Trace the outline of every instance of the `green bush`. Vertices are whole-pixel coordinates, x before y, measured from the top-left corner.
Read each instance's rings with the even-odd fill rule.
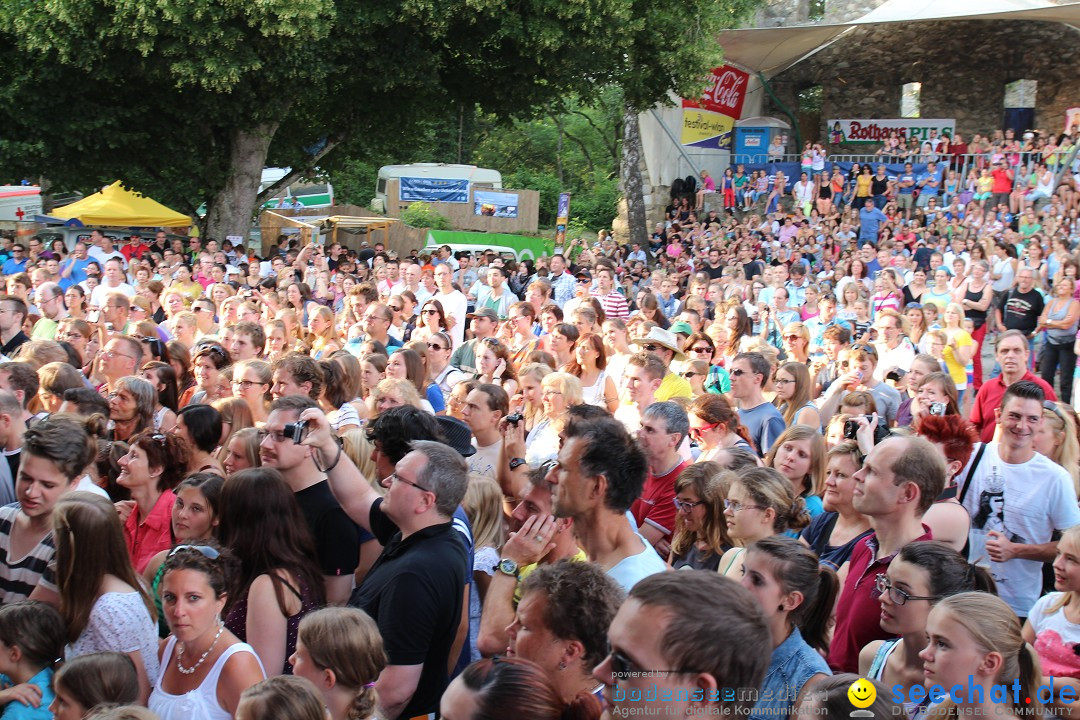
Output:
[[[443,230],[449,229],[449,220],[440,214],[431,206],[423,202],[413,202],[401,213],[401,220],[410,227]]]

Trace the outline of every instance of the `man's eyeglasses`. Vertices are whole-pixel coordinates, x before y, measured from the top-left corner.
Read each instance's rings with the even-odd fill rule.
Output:
[[[417,483],[406,479],[402,477],[395,472],[386,478],[386,480],[391,482],[395,480],[411,486],[425,492],[435,493],[434,491]]]
[[[616,678],[622,678],[631,677],[630,673],[637,673],[646,672],[647,669],[639,667],[636,663],[620,651],[609,646],[608,659],[610,657],[612,673]],[[682,670],[656,670],[650,671],[659,674],[669,674],[673,675],[686,674],[697,674],[698,671],[684,669]]]
[[[699,375],[701,375],[704,373],[698,373],[690,371],[691,372],[684,372],[681,376],[685,379],[690,379]]]
[[[114,359],[117,357],[124,357],[136,361],[139,359],[132,356],[121,353],[114,350],[103,350],[102,353],[103,357],[110,359]]]
[[[872,355],[876,358],[877,356],[877,352],[875,348],[871,345],[865,344],[856,344],[851,346],[850,350],[853,352],[858,351],[862,351]]]
[[[387,308],[393,312],[401,312],[402,310],[402,306],[388,305],[387,304]],[[370,320],[370,315],[369,318]]]
[[[257,431],[257,437],[260,444],[269,436],[274,442],[279,444],[292,439],[281,431],[273,431],[262,429]]]
[[[688,502],[690,501],[682,501],[677,498],[673,498],[673,503],[678,511],[689,513],[693,510],[693,508],[704,504],[704,501]]]
[[[875,581],[875,589],[879,594],[884,595],[887,591],[891,602],[897,605],[904,605],[909,600],[921,600],[934,601],[939,599],[935,596],[920,596],[912,595],[894,586],[889,578],[884,574],[877,574]]]

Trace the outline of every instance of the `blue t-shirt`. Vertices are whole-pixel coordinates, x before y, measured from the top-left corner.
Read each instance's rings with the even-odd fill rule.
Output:
[[[916,179],[912,173],[907,173],[905,172],[899,176],[898,181],[900,185],[899,188],[899,194],[904,195],[911,195],[914,191]],[[912,184],[906,186],[902,183],[909,182]]]
[[[426,398],[432,406],[433,410],[436,414],[445,410],[445,400],[439,386],[435,383],[430,383],[425,390]]]
[[[61,265],[61,271],[66,270],[69,266],[73,269],[67,278],[61,277],[59,285],[65,290],[73,285],[85,281],[87,277],[86,268],[91,264],[95,262],[92,258],[88,257],[82,260],[76,259],[65,260]]]
[[[10,275],[25,272],[27,264],[27,259],[17,260],[14,258],[10,258],[5,262],[0,270],[5,275]]]
[[[757,448],[759,456],[764,457],[775,441],[786,429],[786,424],[782,415],[777,408],[770,403],[765,402],[749,410],[738,409],[738,414],[742,423],[747,429]]]
[[[53,714],[48,710],[55,696],[52,690],[52,677],[54,673],[51,667],[46,667],[31,678],[27,683],[39,687],[42,692],[40,707],[34,708],[17,701],[8,702],[0,716],[1,720],[52,720]],[[11,685],[12,681],[5,675],[0,675],[0,682],[5,686]]]
[[[881,223],[886,222],[888,218],[883,212],[875,207],[868,209],[864,207],[859,212],[860,219],[859,240],[867,239],[876,240]]]
[[[935,173],[925,172],[919,176],[919,181],[922,194],[928,196],[937,196],[939,191],[937,174],[935,170]],[[925,179],[926,183],[922,183]]]

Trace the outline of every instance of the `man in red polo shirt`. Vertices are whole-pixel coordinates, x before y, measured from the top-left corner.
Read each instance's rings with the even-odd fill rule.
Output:
[[[1008,386],[1023,380],[1035,382],[1042,388],[1048,400],[1056,401],[1057,397],[1052,387],[1039,377],[1028,370],[1029,356],[1029,342],[1020,330],[1008,330],[999,335],[995,352],[997,361],[1001,368],[1001,374],[985,382],[976,395],[972,409],[971,420],[979,432],[982,442],[992,442],[998,421],[996,411],[1000,408],[1002,399]]]
[[[640,429],[637,434],[638,442],[645,454],[648,464],[648,473],[641,496],[633,502],[630,509],[639,527],[639,532],[654,546],[666,550],[674,529],[676,516],[675,497],[675,480],[688,463],[679,456],[679,448],[689,431],[687,412],[674,402],[653,402],[642,413]]]
[[[884,574],[896,553],[909,542],[932,540],[930,529],[922,523],[922,517],[944,489],[947,470],[941,454],[925,439],[914,437],[888,437],[872,448],[854,479],[853,505],[857,511],[869,517],[874,532],[857,542],[850,558],[848,572],[836,608],[836,625],[828,658],[829,665],[837,672],[859,672],[859,651],[872,641],[891,637],[880,626],[880,593],[876,586],[877,576]]]

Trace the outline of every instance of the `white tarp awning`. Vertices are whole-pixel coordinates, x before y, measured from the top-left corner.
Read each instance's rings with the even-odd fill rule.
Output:
[[[724,60],[753,73],[759,72],[772,77],[827,46],[860,25],[902,22],[906,23],[951,20],[1028,20],[1066,23],[1080,30],[1080,2],[1055,5],[1043,0],[917,0],[889,0],[869,13],[851,22],[841,24],[731,30],[722,32],[718,39],[724,50]]]

